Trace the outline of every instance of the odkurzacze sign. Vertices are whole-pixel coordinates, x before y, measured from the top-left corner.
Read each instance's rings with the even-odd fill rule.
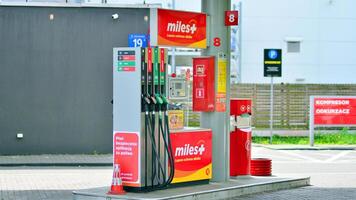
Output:
[[[315,97],[312,103],[314,108],[313,110],[314,120],[314,125],[356,125],[356,97],[344,97],[341,96],[337,97]]]
[[[336,127],[351,126],[356,126],[356,96],[311,96],[310,99],[309,129],[310,135],[310,145],[313,146],[314,144],[314,127],[328,127],[332,126]]]

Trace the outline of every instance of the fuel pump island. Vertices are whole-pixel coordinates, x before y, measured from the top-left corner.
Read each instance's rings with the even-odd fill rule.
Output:
[[[280,178],[231,180],[229,176],[249,175],[251,140],[251,136],[249,120],[251,103],[242,106],[247,109],[242,112],[230,111],[228,48],[226,44],[227,39],[220,40],[220,37],[227,37],[227,29],[223,24],[225,10],[229,1],[203,0],[203,9],[210,13],[210,20],[207,20],[207,14],[154,8],[150,10],[150,46],[146,48],[134,47],[118,47],[113,49],[113,154],[114,170],[120,169],[122,184],[126,191],[135,192],[120,197],[107,194],[107,188],[95,190],[74,192],[75,199],[113,199],[117,198],[124,199],[165,199],[182,198],[186,199],[190,196],[195,199],[221,199],[234,197],[238,194],[249,194],[255,192],[269,191],[283,188],[304,186],[309,184],[309,178],[287,179]],[[201,57],[193,58],[193,86],[192,90],[193,110],[201,113],[201,127],[174,129],[170,129],[168,115],[169,95],[167,67],[168,60],[167,51],[164,47],[177,47],[181,47],[206,49]],[[244,153],[233,153],[233,145],[239,145],[243,147]],[[192,184],[200,184],[189,189],[173,186]],[[242,142],[230,142],[241,135],[245,135]],[[207,23],[210,27],[210,43],[207,39]],[[210,180],[221,183],[220,185],[208,184]],[[248,123],[244,123],[244,131],[239,124],[247,119]],[[168,188],[167,192],[152,192]],[[237,104],[232,103],[232,109],[238,108]],[[229,129],[233,130],[231,137]]]
[[[167,89],[167,49],[156,47],[142,48],[113,48],[113,99],[114,121],[113,134],[114,164],[120,165],[122,182],[127,191],[151,191],[182,183],[208,183],[213,174],[212,158],[213,154],[213,134],[208,125],[202,128],[191,128],[187,127],[171,130],[170,121],[168,117],[168,107],[169,101],[167,92],[176,93],[172,88]],[[220,53],[216,56],[205,56],[193,58],[193,86],[192,91],[193,111],[205,113],[219,112],[223,113],[227,111],[227,57],[225,53]],[[151,28],[151,43],[159,45],[175,45],[179,43],[188,43],[189,47],[206,48],[206,14],[159,9],[151,10]],[[235,161],[237,157],[234,153],[239,146],[243,147],[241,155],[245,158],[243,162],[231,162],[230,169],[234,170],[239,164],[241,168],[249,168],[251,144],[250,137],[241,146],[230,142],[231,160]],[[238,175],[249,175],[249,169],[245,172]],[[237,175],[231,171],[229,175]],[[225,125],[224,121],[221,126]]]
[[[176,184],[190,182],[208,182],[212,175],[212,130],[205,128],[186,128],[175,130],[170,130],[168,117],[167,72],[167,50],[158,46],[173,46],[179,44],[194,48],[206,48],[206,14],[158,9],[150,9],[151,44],[157,46],[145,48],[114,48],[113,53],[113,144],[114,164],[120,164],[121,176],[125,189],[131,191],[148,191],[165,188],[170,184]],[[208,104],[204,103],[208,96],[210,110],[214,110],[215,104],[214,91],[206,90],[208,85],[215,85],[207,81],[211,80],[204,77],[214,77],[214,63],[209,63],[201,63],[198,68],[194,68],[205,81],[198,84],[199,90],[198,97],[203,107]]]

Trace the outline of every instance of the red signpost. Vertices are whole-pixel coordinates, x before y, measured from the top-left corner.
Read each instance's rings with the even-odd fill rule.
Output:
[[[310,99],[310,143],[313,147],[314,143],[314,128],[317,126],[336,126],[334,127],[341,126],[356,126],[356,96],[311,96]]]

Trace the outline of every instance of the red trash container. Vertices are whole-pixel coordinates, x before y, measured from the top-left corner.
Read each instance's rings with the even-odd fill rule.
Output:
[[[250,127],[245,129],[235,129],[235,131],[231,132],[230,135],[230,176],[250,175],[251,157],[251,135],[252,131]]]

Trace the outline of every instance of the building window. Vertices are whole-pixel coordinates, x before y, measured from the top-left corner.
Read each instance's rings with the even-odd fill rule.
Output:
[[[300,41],[288,41],[287,44],[287,52],[290,53],[299,53],[300,51]]]

